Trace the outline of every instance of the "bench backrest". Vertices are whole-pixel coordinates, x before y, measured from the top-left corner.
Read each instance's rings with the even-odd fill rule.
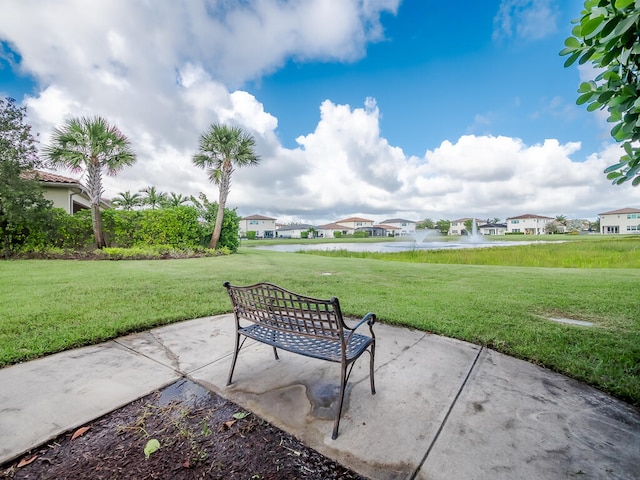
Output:
[[[338,299],[334,297],[329,300],[324,300],[305,296],[294,293],[269,283],[260,283],[249,286],[233,286],[227,281],[224,285],[227,289],[231,299],[237,322],[242,319],[269,327],[280,331],[294,333],[311,337],[340,342],[343,340],[344,325]]]

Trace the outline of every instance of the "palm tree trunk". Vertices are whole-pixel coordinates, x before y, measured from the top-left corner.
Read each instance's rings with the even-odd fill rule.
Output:
[[[215,224],[214,230],[211,238],[210,247],[212,249],[216,249],[221,233],[222,224],[224,212],[224,204],[219,202],[218,207]]]
[[[92,204],[92,222],[94,234],[95,239],[97,248],[100,249],[106,247],[106,242],[104,236],[102,225],[102,221],[100,208],[99,204]]]

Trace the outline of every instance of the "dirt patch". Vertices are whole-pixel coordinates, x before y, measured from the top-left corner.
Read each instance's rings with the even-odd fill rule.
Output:
[[[182,380],[164,390],[153,393],[76,430],[62,435],[53,441],[0,468],[0,478],[27,479],[195,479],[211,478],[265,480],[270,479],[298,479],[321,480],[329,479],[362,480],[366,479],[304,445],[298,440],[231,402],[187,380]],[[154,445],[156,439],[161,448],[145,456],[145,447]]]

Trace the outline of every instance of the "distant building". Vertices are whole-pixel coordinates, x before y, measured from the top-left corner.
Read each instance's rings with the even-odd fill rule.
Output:
[[[316,227],[319,237],[332,238],[336,237],[335,232],[338,232],[338,235],[346,235],[354,233],[354,229],[337,223],[328,223],[330,224],[320,225]]]
[[[318,230],[315,226],[307,224],[292,224],[286,225],[278,226],[276,232],[276,237],[287,238],[302,238],[302,233],[310,230],[308,229],[313,229]]]
[[[507,233],[523,233],[527,235],[542,235],[546,233],[546,225],[555,220],[553,219],[555,218],[531,214],[524,214],[524,215],[513,217],[509,217],[506,219],[507,225]]]
[[[497,223],[485,223],[477,226],[478,232],[483,235],[505,235],[507,228],[507,224]]]
[[[352,217],[336,221],[335,223],[349,228],[353,230],[363,227],[371,227],[375,224],[373,220],[366,219],[358,217]]]
[[[79,180],[72,178],[52,173],[37,170],[24,172],[20,175],[24,178],[33,178],[37,174],[38,180],[43,189],[43,194],[44,198],[51,201],[54,207],[63,209],[69,214],[74,214],[82,210],[91,208],[91,203],[89,194],[87,189]],[[101,203],[101,209],[109,208],[109,203],[103,200]]]
[[[394,232],[395,235],[404,236],[411,236],[415,231],[417,222],[396,218],[392,219],[387,219],[380,222],[380,225],[385,225],[397,228]]]
[[[465,233],[470,233],[472,232],[467,232],[467,228],[464,224],[468,221],[473,220],[477,226],[484,222],[483,220],[470,218],[471,217],[465,217],[467,218],[462,218],[450,221],[450,226],[448,234],[451,235],[462,235]]]
[[[598,214],[600,222],[600,232],[603,234],[640,234],[640,209],[634,208],[623,208],[621,209],[615,210]]]
[[[376,225],[364,227],[359,227],[355,229],[355,232],[365,231],[369,233],[369,236],[374,237],[378,237],[399,236],[400,228],[395,226],[389,225],[379,224],[381,225]]]
[[[239,231],[239,235],[244,238],[250,230],[256,232],[256,238],[275,238],[276,227],[275,223],[277,219],[256,214],[245,217],[240,220]]]

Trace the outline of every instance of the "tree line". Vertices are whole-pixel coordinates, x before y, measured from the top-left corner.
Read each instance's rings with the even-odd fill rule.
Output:
[[[26,120],[26,108],[16,106],[15,99],[0,99],[0,232],[6,257],[16,246],[28,244],[27,239],[33,242],[40,234],[39,243],[49,238],[52,229],[65,230],[60,212],[52,214],[51,202],[44,199],[36,169],[61,166],[83,175],[91,206],[91,230],[95,247],[102,249],[108,245],[103,219],[103,175],[115,176],[125,168],[134,164],[137,158],[128,137],[101,116],[68,118],[63,125],[54,129],[50,142],[42,148],[43,159],[37,154],[36,141]],[[214,123],[200,136],[198,150],[192,159],[194,166],[205,170],[210,182],[218,187],[219,197],[217,202],[210,202],[202,192],[199,197],[185,197],[180,194],[158,192],[152,185],[135,193],[125,192],[118,194],[113,203],[113,207],[132,213],[119,216],[131,222],[139,218],[153,216],[142,212],[132,212],[136,207],[149,206],[154,210],[159,207],[180,209],[184,212],[191,211],[201,229],[211,227],[209,248],[215,250],[223,239],[222,246],[232,251],[237,249],[237,232],[239,219],[235,212],[225,208],[231,182],[231,175],[236,168],[258,164],[259,158],[254,151],[255,139],[238,127]],[[231,228],[235,224],[233,235],[223,233],[224,227]],[[109,240],[121,237],[112,230]],[[75,223],[70,220],[63,220],[69,224]]]

